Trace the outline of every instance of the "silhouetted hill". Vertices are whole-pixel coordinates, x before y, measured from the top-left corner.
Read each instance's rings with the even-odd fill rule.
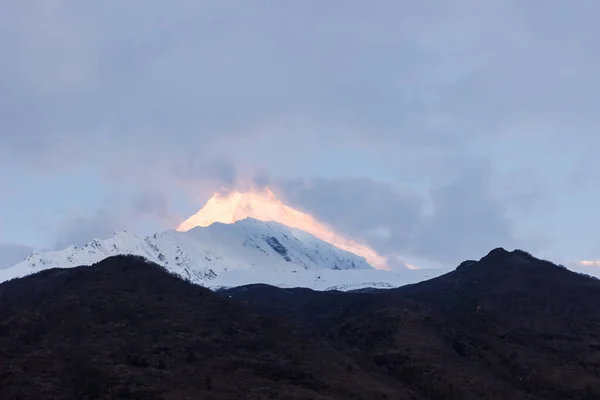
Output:
[[[427,398],[450,399],[600,399],[600,281],[575,273],[546,261],[539,260],[520,250],[509,252],[503,249],[495,249],[479,261],[464,262],[454,271],[431,280],[383,292],[368,293],[310,292],[303,290],[301,295],[295,295],[293,289],[246,287],[231,289],[223,293],[266,314],[275,314],[298,326],[323,335],[333,345],[358,359],[368,359],[389,375]]]
[[[0,285],[0,399],[334,399],[408,398],[409,390],[376,369],[365,370],[348,356],[318,339],[302,334],[272,318],[257,315],[244,307],[170,275],[163,268],[136,257],[116,256],[89,267],[49,270]]]
[[[317,292],[306,289],[281,289],[261,284],[239,287],[214,293],[169,275],[163,268],[135,257],[116,256],[90,267],[46,271],[0,285],[0,399],[416,399],[599,399],[600,389],[600,282],[519,251],[494,250],[478,261],[465,261],[454,271],[428,281],[391,290],[347,292]]]

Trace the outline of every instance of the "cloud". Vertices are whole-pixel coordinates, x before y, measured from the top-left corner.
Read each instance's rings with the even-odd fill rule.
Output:
[[[416,147],[459,147],[474,138],[511,131],[520,135],[576,126],[569,135],[595,132],[598,56],[593,56],[595,24],[590,18],[600,7],[592,2],[566,5],[557,0],[542,3],[530,2],[460,0],[450,6],[441,0],[430,0],[418,4],[407,1],[382,1],[376,6],[354,1],[335,1],[326,5],[312,1],[296,4],[248,3],[241,1],[212,2],[106,1],[83,7],[75,0],[38,3],[3,3],[0,21],[14,40],[1,43],[5,61],[0,80],[1,129],[0,148],[15,161],[47,167],[75,161],[102,160],[120,148],[129,154],[127,162],[151,161],[157,152],[171,154],[167,159],[192,157],[196,159],[218,156],[234,161],[240,153],[275,147],[283,132],[268,129],[271,124],[292,130],[299,119],[309,124],[303,132],[284,138],[290,148],[307,144],[333,146],[341,140],[368,148],[394,147],[403,152]],[[289,151],[288,157],[298,160],[300,156]]]
[[[98,209],[92,216],[88,217],[78,216],[65,220],[59,230],[55,247],[57,249],[63,249],[71,245],[80,246],[95,238],[101,239],[109,237],[116,231],[127,230],[130,220],[123,219],[119,218],[115,212],[104,209]]]
[[[74,163],[100,165],[108,171],[140,171],[121,177],[136,180],[148,169],[163,184],[213,178],[220,184],[230,185],[241,171],[265,169],[294,173],[314,162],[325,163],[329,151],[355,154],[357,149],[387,159],[413,159],[431,151],[465,153],[489,136],[566,134],[570,137],[596,131],[595,94],[600,81],[594,78],[599,63],[591,37],[596,25],[590,17],[600,7],[594,3],[530,2],[460,0],[449,6],[445,1],[382,1],[375,6],[356,1],[335,1],[327,5],[311,1],[298,4],[249,4],[243,1],[210,2],[102,1],[84,8],[74,0],[39,3],[23,2],[0,4],[0,21],[15,40],[0,42],[5,61],[0,76],[0,152],[15,164],[45,169],[64,167]]]
[[[590,267],[600,267],[600,260],[582,260],[584,261],[579,261],[577,264],[581,265],[579,266]]]
[[[32,253],[34,249],[28,246],[21,245],[15,244],[4,243],[0,243],[0,269],[5,269],[11,267],[20,262],[24,260],[28,255]]]
[[[483,254],[495,247],[527,247],[527,243],[537,244],[534,235],[525,240],[518,240],[514,221],[507,214],[511,208],[521,206],[524,200],[518,196],[511,200],[499,196],[493,183],[497,180],[488,161],[479,158],[467,159],[450,158],[442,161],[429,171],[435,185],[428,191],[406,188],[405,185],[382,182],[366,178],[321,178],[275,179],[265,172],[256,176],[253,182],[268,184],[282,200],[291,206],[307,212],[353,239],[363,242],[382,254],[390,257],[394,265],[418,258],[450,267],[476,254]],[[121,196],[86,218],[78,216],[67,219],[61,227],[57,247],[65,247],[71,244],[82,244],[96,237],[108,237],[113,231],[129,229],[147,218],[163,223],[163,229],[175,226],[181,219],[173,214],[168,194],[160,191],[138,192],[131,198],[130,206]]]
[[[161,193],[141,193],[136,197],[134,204],[134,209],[142,214],[152,215],[162,219],[169,217],[169,208],[168,201],[165,195]]]
[[[390,230],[389,236],[380,237],[377,243],[368,243],[377,246],[377,250],[389,250],[408,241],[412,232],[418,224],[422,213],[421,199],[413,193],[408,193],[395,189],[391,185],[363,178],[327,179],[315,178],[293,180],[276,184],[286,202],[292,206],[311,213],[320,220],[330,223],[340,232],[345,232],[357,239],[368,241],[372,231]]]
[[[101,170],[109,184],[137,194],[131,210],[107,203],[104,218],[87,209],[86,226],[98,225],[98,234],[142,218],[173,218],[173,198],[193,198],[198,204],[214,191],[249,185],[278,185],[292,201],[385,250],[398,248],[448,261],[464,255],[469,242],[476,250],[488,243],[493,246],[515,239],[515,222],[508,216],[517,206],[524,209],[542,201],[538,186],[526,184],[501,191],[493,185],[501,181],[496,171],[511,169],[514,158],[536,167],[531,182],[544,173],[554,179],[558,161],[546,156],[549,147],[583,154],[591,148],[600,124],[597,117],[600,61],[596,44],[599,3],[588,1],[533,0],[525,2],[506,0],[422,0],[383,0],[373,4],[355,0],[288,2],[205,1],[109,0],[83,5],[79,0],[0,2],[0,22],[9,40],[0,40],[0,156],[7,169],[20,168],[34,174],[49,174],[69,170]],[[75,239],[96,234],[96,228],[77,228],[73,221],[64,224],[61,237]],[[572,179],[580,187],[594,179],[591,153]],[[492,160],[482,171],[466,172],[460,161],[478,156]],[[462,221],[460,232],[445,230],[448,221]],[[435,160],[455,158],[442,169]],[[522,143],[532,143],[530,151]]]
[[[93,239],[102,239],[111,236],[114,232],[127,230],[136,232],[140,231],[148,233],[173,228],[183,219],[172,211],[168,194],[158,191],[149,191],[138,188],[130,193],[108,196],[105,202],[104,206],[88,214],[72,214],[65,217],[55,233],[57,239],[54,247],[59,250],[72,245],[82,245]]]
[[[507,216],[507,211],[515,204],[497,201],[492,183],[492,173],[490,164],[479,160],[469,163],[459,160],[458,172],[426,193],[404,190],[392,185],[367,179],[350,178],[342,179],[301,179],[280,183],[276,186],[279,192],[290,204],[308,212],[354,238],[362,240],[384,255],[396,258],[397,254],[431,260],[446,266],[451,266],[479,254],[484,254],[492,248],[500,246],[514,247],[517,240],[514,221]],[[530,242],[535,242],[536,237],[529,237]],[[520,240],[520,244],[525,245],[527,241]]]
[[[513,222],[507,218],[506,213],[511,204],[499,203],[493,196],[492,186],[490,184],[491,170],[483,166],[469,168],[456,180],[448,184],[433,189],[430,193],[432,212],[423,219],[414,238],[412,248],[420,254],[429,256],[444,262],[455,262],[469,258],[473,258],[474,254],[482,254],[494,247],[514,247],[517,241],[515,235]]]

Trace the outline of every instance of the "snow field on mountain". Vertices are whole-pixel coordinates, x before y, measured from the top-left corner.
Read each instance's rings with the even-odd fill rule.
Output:
[[[375,269],[368,264],[364,258],[335,247],[305,232],[274,222],[265,222],[249,218],[231,224],[215,223],[207,227],[197,227],[185,232],[170,230],[142,238],[127,232],[119,232],[104,240],[95,239],[80,247],[72,246],[60,251],[35,252],[14,267],[0,271],[0,281],[21,277],[49,268],[66,268],[93,264],[113,255],[126,254],[140,255],[163,266],[168,270],[194,283],[213,288],[237,286],[254,283],[263,283],[284,287],[305,287],[317,290],[350,290],[366,287],[395,287],[431,278],[445,271],[437,270],[407,270],[384,271]]]

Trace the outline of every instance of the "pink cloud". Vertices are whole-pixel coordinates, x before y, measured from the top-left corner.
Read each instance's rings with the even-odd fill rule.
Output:
[[[579,261],[579,265],[587,267],[600,267],[600,260],[582,260],[584,261]]]

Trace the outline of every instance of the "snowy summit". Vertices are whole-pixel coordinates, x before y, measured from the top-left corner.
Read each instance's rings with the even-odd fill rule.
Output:
[[[35,252],[13,267],[0,272],[0,281],[25,276],[48,268],[67,268],[92,264],[114,255],[125,254],[139,255],[159,264],[181,277],[194,283],[210,287],[225,287],[256,283],[266,283],[279,286],[299,286],[317,289],[352,289],[366,286],[375,287],[392,287],[420,280],[430,276],[431,271],[400,271],[392,272],[376,270],[364,258],[338,248],[313,236],[309,233],[274,222],[267,222],[247,218],[231,224],[215,223],[207,227],[196,227],[184,232],[170,230],[142,238],[127,232],[119,232],[104,240],[95,239],[81,247],[71,246],[61,251]]]

